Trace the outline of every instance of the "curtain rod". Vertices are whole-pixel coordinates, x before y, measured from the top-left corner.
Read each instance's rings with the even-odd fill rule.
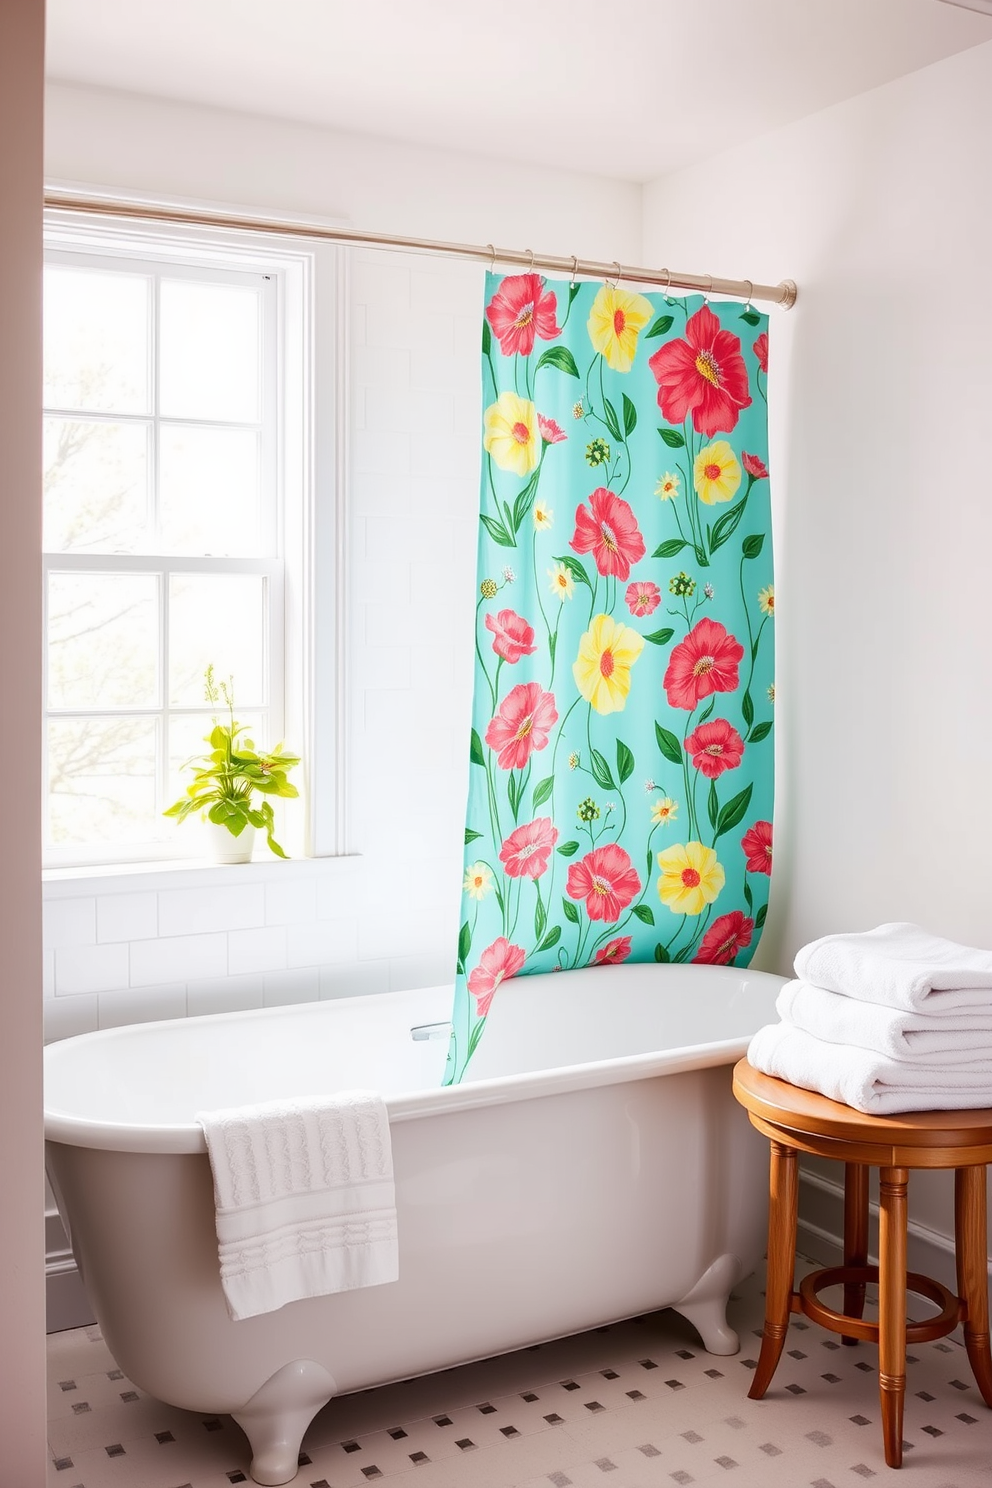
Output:
[[[572,257],[534,254],[531,250],[510,250],[395,235],[341,227],[330,227],[278,218],[260,218],[84,195],[59,191],[45,193],[44,202],[47,208],[102,216],[256,232],[386,249],[405,249],[514,266],[555,271],[564,275],[635,283],[771,302],[789,310],[798,296],[795,281],[785,280],[775,286],[746,281],[642,268]]]

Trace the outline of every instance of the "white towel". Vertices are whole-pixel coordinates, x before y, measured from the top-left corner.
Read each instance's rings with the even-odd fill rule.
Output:
[[[882,1115],[913,1111],[992,1107],[992,1061],[938,1068],[887,1059],[874,1051],[824,1042],[786,1022],[760,1028],[750,1042],[747,1058],[755,1069],[849,1105],[867,1114]]]
[[[992,952],[964,946],[930,934],[917,925],[891,922],[868,932],[828,935],[803,947],[794,959],[797,976],[802,980],[846,996],[903,1010],[937,1013],[973,1008],[992,1014]]]
[[[221,1278],[231,1317],[241,1319],[277,1309],[294,1300],[394,1281],[398,1276],[397,1222],[388,1118],[382,1099],[372,1091],[346,1091],[325,1100],[285,1100],[196,1114],[204,1132],[213,1173]]]
[[[992,1006],[984,1016],[980,1011],[954,1013],[906,1012],[835,993],[799,980],[790,981],[781,989],[775,1007],[781,1019],[827,1042],[854,1046],[875,1051],[896,1060],[906,1060],[938,1067],[984,1060],[992,1061]]]

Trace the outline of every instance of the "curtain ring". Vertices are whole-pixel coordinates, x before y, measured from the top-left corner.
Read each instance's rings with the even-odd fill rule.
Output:
[[[713,278],[712,274],[708,274],[709,283],[703,298],[704,305],[708,305],[709,297],[712,292],[713,286]]]
[[[751,305],[753,290],[753,283],[749,279],[745,281],[748,287],[748,293],[745,305],[745,313],[751,309]]]
[[[570,283],[570,288],[575,288],[575,278],[577,270],[577,257],[572,254],[572,271]]]
[[[666,267],[664,271],[666,278],[665,284],[663,290],[663,294],[666,304],[670,305],[672,302],[670,295],[672,280],[672,276],[670,270]]]
[[[622,272],[622,268],[619,261],[613,261],[616,269],[616,275],[612,286],[615,290],[617,289]]]
[[[525,250],[529,255],[529,261],[526,267],[528,272],[532,272],[534,265],[534,252],[532,248],[529,248]]]
[[[489,269],[490,273],[495,273],[495,265],[496,259],[495,250],[493,245],[491,242],[486,244],[486,247],[490,250],[491,259]]]

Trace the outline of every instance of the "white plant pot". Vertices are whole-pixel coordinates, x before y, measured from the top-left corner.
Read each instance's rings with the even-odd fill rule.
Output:
[[[203,822],[207,855],[215,862],[227,864],[244,863],[251,861],[255,840],[256,828],[250,824],[245,826],[242,832],[237,836],[232,835],[225,825],[212,822],[208,819]]]

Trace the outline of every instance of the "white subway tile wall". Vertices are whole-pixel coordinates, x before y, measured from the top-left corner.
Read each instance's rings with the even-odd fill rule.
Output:
[[[483,276],[476,265],[371,251],[354,253],[350,274],[350,471],[348,480],[350,609],[348,642],[352,858],[278,861],[260,843],[251,866],[52,876],[45,886],[45,1027],[48,1040],[119,1024],[440,984],[453,977],[458,920],[472,678],[479,451],[479,349]]]

